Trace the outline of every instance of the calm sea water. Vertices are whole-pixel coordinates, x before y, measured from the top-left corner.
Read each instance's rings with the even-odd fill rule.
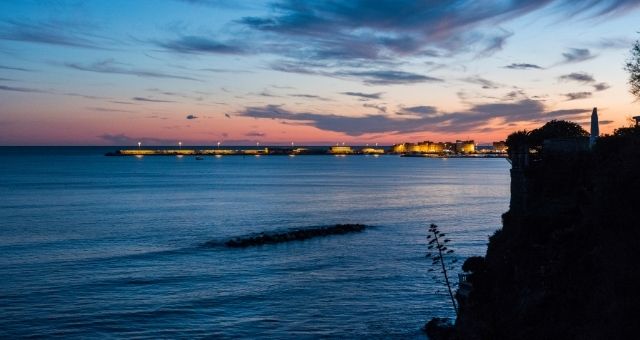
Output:
[[[507,210],[509,197],[509,164],[503,159],[433,159],[365,156],[233,157],[196,159],[168,157],[123,158],[102,156],[114,148],[0,148],[0,337],[30,336],[105,337],[364,337],[421,337],[420,328],[430,316],[453,316],[442,286],[433,282],[425,254],[426,225],[436,222],[449,235],[458,258],[483,254],[489,237],[500,225],[500,215]],[[375,226],[365,232],[245,249],[206,248],[202,243],[262,231],[329,225],[340,223],[360,223]]]

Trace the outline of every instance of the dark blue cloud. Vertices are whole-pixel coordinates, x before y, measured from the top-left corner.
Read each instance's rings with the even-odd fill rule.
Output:
[[[172,103],[176,101],[163,100],[150,98],[142,97],[133,97],[132,100],[137,101],[146,102],[165,103]]]
[[[154,42],[155,44],[170,51],[182,53],[200,53],[223,54],[242,54],[246,52],[244,48],[227,43],[223,43],[206,37],[190,35],[192,36],[183,36],[174,40]]]
[[[383,93],[382,92],[374,93],[351,92],[342,92],[341,94],[345,95],[358,97],[366,99],[380,99]]]
[[[0,39],[6,40],[55,45],[70,47],[74,47],[96,49],[109,49],[113,41],[104,37],[91,33],[95,29],[89,25],[76,22],[67,22],[59,20],[51,21],[31,21],[28,19],[20,20],[5,20],[0,23]]]
[[[437,78],[423,75],[415,73],[392,70],[373,70],[369,71],[337,71],[332,74],[338,77],[355,78],[362,80],[365,84],[372,85],[384,85],[405,84],[409,84],[429,82],[441,82],[444,80]]]
[[[592,54],[589,49],[581,48],[569,48],[566,52],[562,53],[564,59],[564,63],[576,63],[585,61],[596,57]]]
[[[0,85],[0,91],[22,92],[29,93],[48,93],[48,92],[41,90],[32,88],[18,87],[14,87],[10,86]]]
[[[7,66],[5,65],[0,65],[0,69],[16,71],[29,72],[33,72],[34,70],[18,67]]]
[[[150,137],[141,137],[137,138],[128,136],[124,134],[112,134],[106,133],[99,136],[98,137],[114,145],[122,146],[129,145],[137,145],[138,142],[141,142],[143,146],[148,144],[155,145],[175,145],[175,140],[171,139],[165,139]]]
[[[513,63],[511,64],[506,66],[503,68],[520,70],[533,69],[544,69],[540,66],[535,64],[527,63]]]
[[[603,83],[594,84],[593,86],[595,91],[604,91],[610,88],[610,85],[606,83],[603,82]]]
[[[547,112],[543,102],[529,99],[525,99],[512,103],[495,103],[474,105],[467,110],[462,112],[438,113],[436,109],[429,106],[422,106],[404,109],[400,111],[414,110],[413,115],[392,115],[376,114],[353,117],[344,115],[289,111],[278,105],[269,105],[257,107],[248,107],[237,113],[241,116],[262,119],[276,119],[284,122],[291,121],[315,127],[322,130],[338,132],[353,136],[376,133],[406,133],[423,131],[453,133],[476,131],[483,129],[497,129],[513,123],[534,122],[544,121],[555,118],[562,119],[569,119],[584,116],[589,110],[578,109]]]
[[[400,115],[411,115],[426,116],[430,116],[435,115],[438,111],[436,107],[430,106],[415,106],[411,107],[404,107],[399,111],[395,114]]]
[[[83,71],[102,73],[113,74],[133,75],[134,76],[150,78],[164,78],[197,81],[201,80],[188,76],[171,74],[150,70],[140,69],[131,67],[122,63],[119,63],[111,59],[109,59],[89,64],[73,63],[69,62],[64,64],[67,68]]]
[[[483,78],[479,76],[475,76],[473,77],[469,77],[462,80],[469,83],[480,85],[483,89],[496,89],[501,87],[502,86],[490,80]]]
[[[592,94],[591,92],[572,92],[574,93],[569,93],[565,94],[565,96],[567,99],[567,101],[577,100],[589,98],[593,95]]]
[[[582,83],[591,83],[595,82],[595,80],[592,75],[582,72],[575,72],[569,74],[560,76],[559,79],[563,81],[574,81]]]
[[[486,56],[502,48],[512,33],[498,27],[500,23],[547,7],[562,15],[572,16],[577,13],[588,18],[619,13],[638,6],[638,1],[626,0],[530,0],[481,2],[470,0],[453,1],[447,0],[416,1],[412,0],[385,0],[369,1],[365,0],[341,1],[335,0],[311,1],[279,0],[272,2],[272,15],[245,17],[238,22],[254,30],[280,37],[301,48],[292,50],[299,53],[299,57],[325,59],[348,58],[381,60],[410,55],[442,55],[441,51],[452,53],[467,51],[475,45],[479,56]],[[579,51],[569,51],[570,56],[580,58]],[[295,52],[288,55],[295,56]]]

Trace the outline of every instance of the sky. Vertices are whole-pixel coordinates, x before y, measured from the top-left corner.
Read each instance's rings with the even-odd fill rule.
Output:
[[[482,144],[505,139],[512,131],[535,128],[552,119],[566,119],[587,125],[593,107],[598,107],[603,134],[628,123],[628,117],[640,114],[640,104],[631,96],[624,67],[634,41],[640,37],[640,0],[425,0],[273,1],[203,0],[4,0],[0,2],[0,145],[136,145],[139,140],[145,145],[215,145],[218,141],[225,145],[325,145],[344,143],[356,145],[470,139]]]

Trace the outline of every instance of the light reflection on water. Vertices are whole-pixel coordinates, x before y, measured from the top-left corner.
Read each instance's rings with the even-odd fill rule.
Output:
[[[503,159],[447,159],[380,157],[207,157],[200,162],[191,157],[114,158],[101,156],[108,149],[92,148],[49,149],[45,152],[2,148],[0,152],[1,203],[0,257],[0,336],[33,335],[70,335],[170,337],[182,336],[269,337],[324,336],[420,336],[419,329],[430,316],[452,316],[443,289],[432,282],[425,256],[426,225],[436,222],[450,237],[460,259],[484,253],[488,236],[500,226],[500,216],[508,207],[509,190],[508,163]],[[245,249],[204,248],[202,243],[259,231],[327,225],[339,223],[363,223],[374,227],[362,233]]]

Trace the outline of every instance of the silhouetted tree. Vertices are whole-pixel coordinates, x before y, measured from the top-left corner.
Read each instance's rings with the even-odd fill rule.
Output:
[[[631,50],[631,55],[626,64],[625,68],[629,73],[629,83],[631,87],[630,92],[636,97],[640,100],[640,40],[636,41]]]
[[[561,120],[551,120],[541,127],[530,131],[523,130],[515,132],[509,135],[506,140],[510,155],[517,150],[519,146],[526,145],[530,148],[541,151],[543,142],[545,139],[558,138],[581,137],[589,136],[588,132],[578,124],[573,122]]]
[[[507,138],[505,142],[507,146],[509,155],[512,156],[515,151],[520,147],[528,144],[528,136],[529,132],[526,130],[520,130],[522,131],[517,131],[510,134]]]
[[[451,259],[449,255],[453,254],[455,251],[447,247],[448,243],[452,240],[445,238],[446,235],[439,230],[437,225],[431,224],[428,230],[429,235],[427,236],[428,244],[428,252],[425,256],[432,259],[432,266],[435,267],[428,270],[431,272],[438,270],[443,275],[444,283],[448,291],[454,311],[458,315],[458,310],[451,285],[448,275],[448,269],[452,270],[452,264],[458,261],[455,259]]]
[[[561,120],[551,120],[541,127],[530,131],[529,136],[529,141],[532,146],[541,146],[545,139],[556,138],[581,137],[589,136],[588,132],[578,124],[573,122]]]

